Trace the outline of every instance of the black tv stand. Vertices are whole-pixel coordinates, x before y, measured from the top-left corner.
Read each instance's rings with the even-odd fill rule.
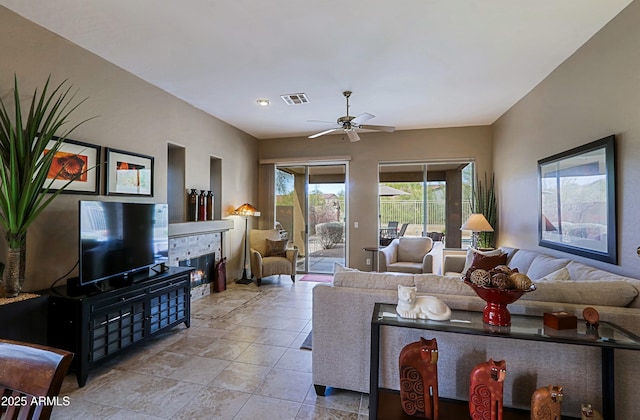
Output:
[[[99,293],[74,295],[68,293],[68,287],[62,286],[37,293],[49,295],[47,345],[74,352],[73,366],[76,370],[77,380],[80,387],[85,385],[89,371],[95,364],[111,357],[131,346],[145,341],[159,333],[182,323],[190,327],[190,274],[193,269],[185,267],[169,267],[164,273],[156,274],[149,271],[145,278],[126,286],[116,287],[110,284],[102,284],[103,289]]]
[[[75,297],[85,295],[91,295],[99,293],[103,291],[102,284],[100,283],[93,283],[85,285],[81,285],[79,281],[79,277],[72,277],[67,280],[66,294],[71,297]]]

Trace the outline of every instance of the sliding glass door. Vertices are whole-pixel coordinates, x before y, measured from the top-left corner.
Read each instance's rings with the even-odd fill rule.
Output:
[[[276,220],[288,233],[290,244],[297,247],[299,251],[299,259],[297,269],[298,273],[332,273],[335,263],[346,264],[346,240],[345,227],[346,213],[345,188],[346,164],[321,164],[317,165],[276,165]]]
[[[407,236],[428,236],[449,248],[459,248],[469,243],[470,239],[469,232],[459,230],[471,213],[474,168],[473,162],[440,162],[380,163],[379,168],[379,221],[380,245],[385,247],[394,237]]]

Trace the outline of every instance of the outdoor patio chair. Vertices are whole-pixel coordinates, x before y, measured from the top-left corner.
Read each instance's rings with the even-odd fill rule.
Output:
[[[444,237],[444,233],[440,232],[426,232],[423,236],[429,237],[430,238],[434,241],[443,241]]]

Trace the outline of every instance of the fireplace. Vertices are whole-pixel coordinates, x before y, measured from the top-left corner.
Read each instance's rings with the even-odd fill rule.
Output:
[[[211,253],[179,261],[177,265],[185,267],[191,267],[195,269],[191,274],[191,288],[212,282],[214,280],[215,266],[215,253]]]
[[[168,265],[193,267],[195,272],[192,277],[191,296],[192,301],[208,295],[214,291],[216,265],[223,257],[224,253],[222,247],[223,242],[222,237],[223,233],[233,228],[233,220],[226,220],[174,223],[169,225],[169,252]]]

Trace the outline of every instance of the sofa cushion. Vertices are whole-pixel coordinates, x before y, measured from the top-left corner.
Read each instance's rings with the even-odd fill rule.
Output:
[[[562,267],[562,268],[553,272],[549,274],[548,274],[540,279],[536,280],[536,282],[545,281],[564,281],[569,280],[571,279],[569,271],[567,267]]]
[[[343,272],[345,271],[358,272],[359,270],[355,268],[348,267],[340,263],[334,263],[334,269],[333,273]]]
[[[567,259],[563,259],[543,254],[539,254],[531,263],[528,269],[525,273],[533,280],[539,279],[566,266],[570,261]]]
[[[567,265],[567,269],[568,269],[572,278],[576,278],[592,280],[622,280],[627,279],[623,276],[619,275],[590,266],[582,263],[572,261]]]
[[[477,296],[475,292],[467,285],[462,280],[460,276],[444,276],[433,274],[420,274],[414,276],[415,285],[417,293],[430,294],[461,295],[462,296]]]
[[[528,273],[529,268],[534,259],[540,255],[540,253],[534,251],[519,249],[511,258],[508,262],[509,268],[517,268],[519,272],[524,273]]]
[[[343,287],[367,289],[373,289],[396,290],[398,285],[409,286],[414,286],[414,279],[413,275],[400,273],[382,273],[372,272],[350,271],[335,272],[333,284],[336,287]]]
[[[569,280],[568,281],[548,282],[542,282],[536,283],[537,290],[524,294],[520,299],[554,302],[568,303],[584,305],[594,305],[624,307],[628,305],[638,295],[638,291],[631,285],[624,281],[601,281]]]
[[[408,273],[417,274],[422,273],[423,269],[423,265],[422,262],[406,262],[401,261],[394,263],[387,265],[387,272],[393,272]]]
[[[404,262],[408,262],[421,263],[425,254],[426,254],[431,250],[433,243],[432,238],[412,237],[403,237],[398,240],[397,251],[397,261]]]

